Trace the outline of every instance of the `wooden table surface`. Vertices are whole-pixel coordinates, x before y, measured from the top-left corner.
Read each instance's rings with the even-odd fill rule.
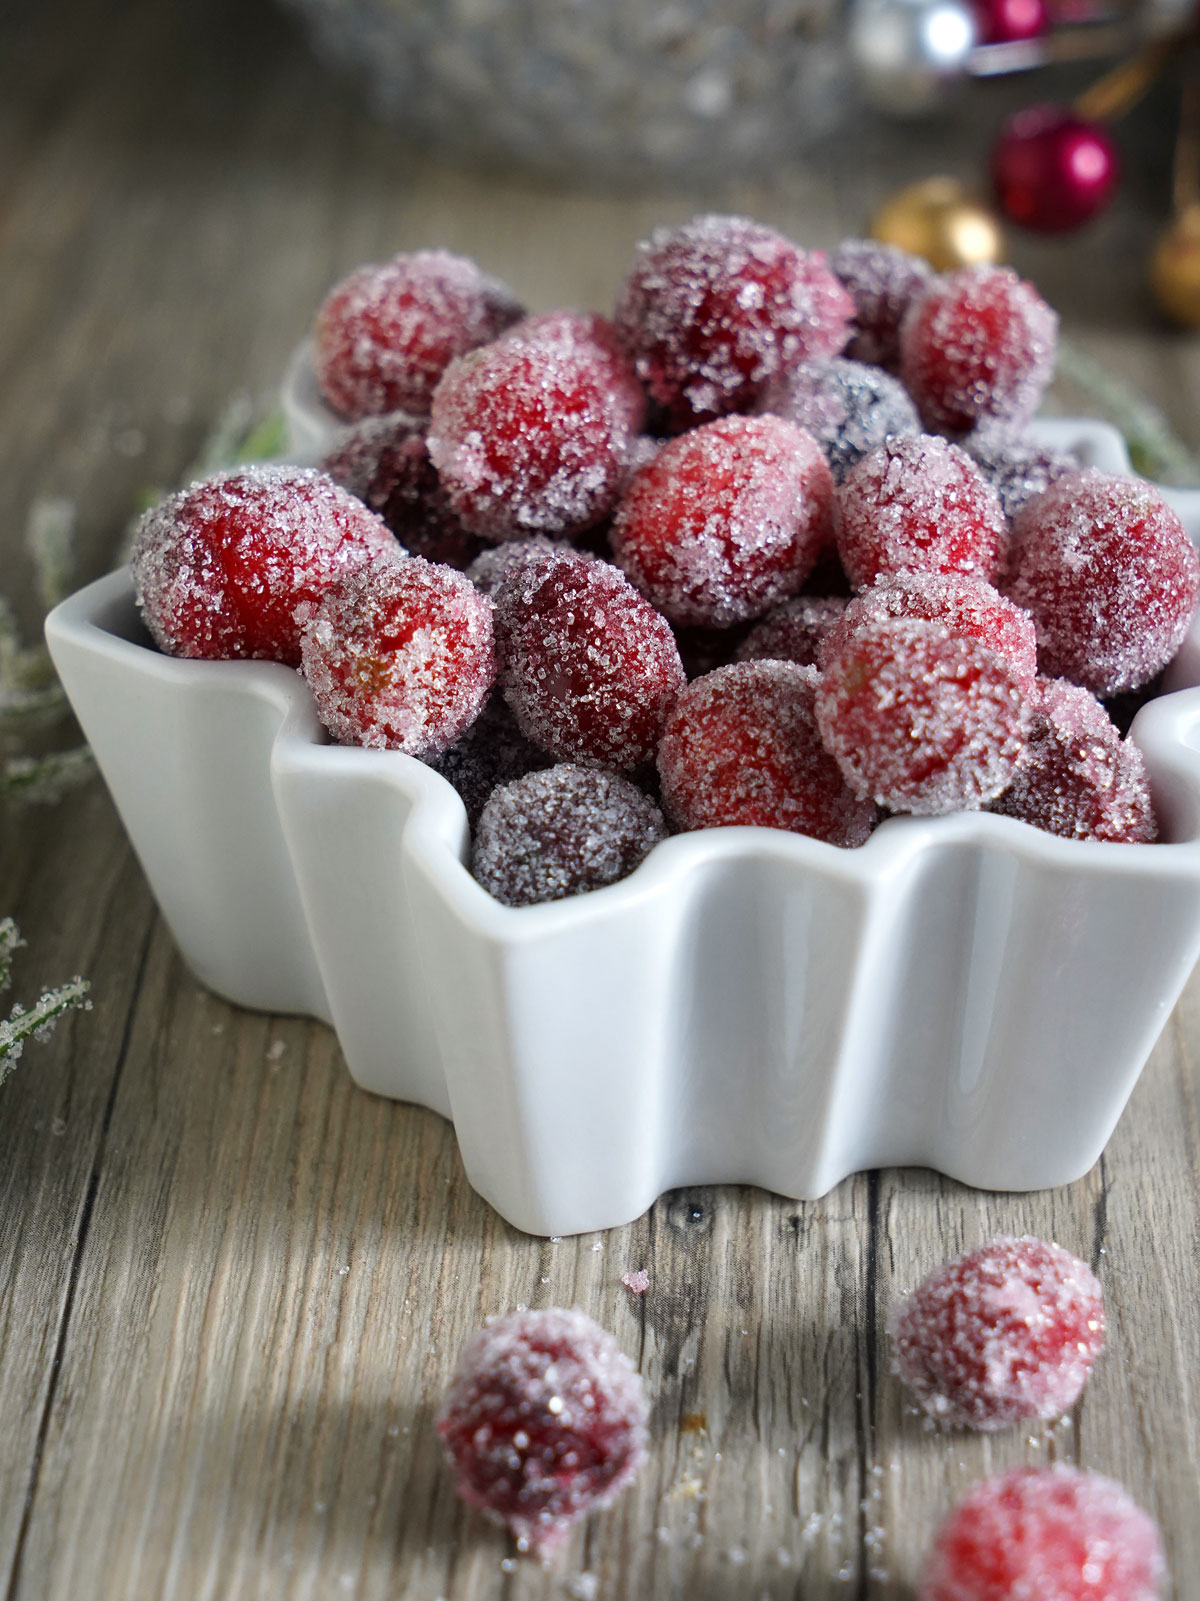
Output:
[[[203,991],[182,965],[99,783],[50,808],[8,814],[0,838],[0,906],[25,932],[15,994],[83,971],[94,981],[95,1007],[28,1054],[0,1097],[0,1589],[6,1601],[203,1601],[581,1597],[710,1600],[908,1596],[938,1516],[980,1474],[1016,1462],[1076,1461],[1122,1479],[1163,1524],[1179,1598],[1200,1596],[1200,1208],[1196,1192],[1200,983],[1184,992],[1101,1164],[1072,1188],[1029,1196],[979,1193],[921,1171],[862,1174],[810,1205],[738,1187],[670,1193],[630,1227],[556,1243],[517,1234],[464,1181],[451,1129],[435,1115],[358,1092],[323,1026],[238,1011]],[[587,196],[448,171],[400,146],[312,62],[287,20],[259,0],[180,7],[70,0],[4,10],[0,39],[0,496],[4,582],[29,630],[38,622],[20,530],[36,497],[65,494],[77,503],[84,577],[105,571],[138,495],[177,479],[232,391],[267,392],[326,285],[353,263],[432,243],[474,254],[536,305],[608,305],[633,243],[654,222],[715,205],[749,211],[818,246],[861,228],[874,200],[939,163],[971,172],[984,138],[952,138],[952,158],[880,130],[769,186],[632,198]],[[654,1402],[652,1457],[633,1492],[581,1528],[545,1572],[455,1499],[429,1419],[461,1344],[485,1316],[516,1305],[578,1304],[610,1328],[639,1364]],[[891,1299],[946,1255],[1000,1231],[1049,1235],[1094,1263],[1109,1296],[1111,1343],[1082,1404],[1064,1424],[975,1439],[928,1432],[891,1377],[884,1329]],[[1200,349],[1154,322],[1141,289],[1141,260],[1164,204],[1164,141],[1149,120],[1124,202],[1081,247],[1019,245],[1015,258],[1061,306],[1074,341],[1156,399],[1195,445]],[[634,1299],[620,1275],[645,1266],[652,1287]]]

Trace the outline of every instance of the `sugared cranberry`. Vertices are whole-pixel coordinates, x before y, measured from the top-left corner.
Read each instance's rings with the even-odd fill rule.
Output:
[[[821,643],[840,620],[848,603],[844,598],[835,596],[823,597],[801,595],[784,602],[756,623],[737,648],[737,661],[768,660],[784,660],[807,666],[816,666]]]
[[[1102,840],[1120,843],[1151,843],[1157,835],[1145,764],[1138,746],[1123,740],[1105,709],[1088,690],[1062,679],[1039,681],[1028,743],[1010,787],[992,805],[990,810],[1019,819],[1064,838]]]
[[[492,1321],[467,1344],[437,1416],[436,1425],[455,1473],[459,1496],[535,1548],[545,1549],[560,1541],[576,1518],[608,1504],[633,1480],[644,1456],[648,1410],[639,1375],[612,1337],[578,1310],[516,1312]]]
[[[1012,522],[1025,505],[1065,474],[1079,470],[1079,463],[1074,457],[1039,444],[1027,436],[1004,429],[986,426],[965,437],[961,444],[998,493],[1006,517]]]
[[[680,696],[665,728],[657,755],[664,806],[675,825],[684,830],[737,825],[762,826],[790,830],[843,846],[862,845],[875,825],[875,807],[851,794],[834,760],[823,749],[813,714],[817,670],[788,662],[772,660],[729,665],[693,682]]]
[[[850,239],[842,242],[829,259],[830,269],[851,295],[855,304],[853,336],[844,353],[853,360],[896,370],[900,360],[900,325],[911,302],[932,282],[933,270],[923,258],[874,240]]]
[[[1005,589],[1013,600],[1032,613],[1037,628],[1040,664],[1046,675],[1066,677],[1104,697],[1137,688],[1151,679],[1170,661],[1185,637],[1200,596],[1200,560],[1179,519],[1151,484],[1086,468],[1061,478],[1023,509],[1014,525]]]
[[[622,502],[610,536],[614,558],[644,595],[673,623],[723,626],[759,615],[765,608],[798,591],[831,537],[832,482],[828,466],[814,440],[792,424],[773,416],[723,418],[674,439],[635,477]]]
[[[952,635],[944,625],[912,620],[867,623],[825,644],[815,710],[822,738],[854,791],[894,811],[933,815],[980,807],[1008,787],[1026,738],[1027,711],[1018,675],[1005,659],[973,639]]]
[[[416,557],[371,563],[329,591],[302,630],[302,669],[312,691],[322,723],[342,743],[397,749],[418,756],[438,753],[451,745],[478,715],[495,678],[491,603],[463,575]]]
[[[922,432],[915,406],[899,381],[881,368],[842,358],[808,363],[771,381],[766,390],[759,409],[786,418],[811,434],[824,451],[836,484],[841,484],[858,459],[891,436]]]
[[[1006,267],[978,266],[961,269],[935,281],[909,309],[901,330],[901,375],[927,427],[940,433],[964,434],[988,418],[1020,428],[1030,420],[1053,373],[1059,319],[1031,286]]]
[[[503,691],[525,735],[561,760],[593,762],[630,770],[652,758],[666,718],[686,679],[670,626],[632,587],[616,567],[587,557],[549,558],[517,569],[502,583],[495,599]]]
[[[577,556],[582,553],[566,541],[554,541],[544,536],[536,535],[526,540],[508,541],[483,549],[466,569],[467,575],[481,592],[493,598],[508,574],[518,568],[546,557]]]
[[[466,530],[452,511],[425,445],[425,424],[405,413],[365,418],[348,429],[321,465],[326,473],[379,514],[409,553],[462,570],[486,547],[481,539]]]
[[[609,771],[563,763],[510,782],[492,792],[480,816],[473,847],[472,872],[481,885],[507,906],[522,906],[569,897],[595,890],[628,876],[667,834],[662,815],[654,801],[628,779]]]
[[[272,466],[237,469],[191,485],[147,512],[140,523],[131,565],[138,603],[156,643],[168,654],[205,659],[258,658],[299,665],[300,633],[296,610],[315,603],[346,573],[370,559],[397,553],[396,541],[378,517],[324,474],[308,469]]]
[[[863,457],[849,474],[836,499],[837,549],[850,582],[859,587],[901,570],[962,571],[988,579],[995,575],[1007,535],[1007,526],[998,496],[964,451],[944,440],[927,434],[890,438]]]
[[[571,536],[594,526],[611,512],[625,483],[627,459],[644,417],[644,401],[633,374],[610,340],[595,335],[598,320],[573,314],[557,314],[520,325],[491,345],[460,358],[449,366],[434,396],[428,446],[453,509],[468,528],[492,541],[537,534]]]
[[[984,580],[968,573],[931,573],[908,571],[880,579],[872,588],[863,591],[850,602],[828,632],[829,646],[822,644],[821,651],[836,649],[844,636],[865,625],[903,618],[941,624],[950,633],[980,642],[1006,660],[1023,692],[1033,694],[1037,670],[1036,635],[1032,618]]]
[[[941,1526],[917,1590],[917,1601],[1105,1601],[1157,1601],[1166,1572],[1158,1530],[1153,1520],[1114,1482],[1092,1473],[1060,1465],[1046,1468],[1021,1467],[976,1483]]]
[[[385,263],[361,266],[330,290],[316,319],[314,362],[323,395],[336,412],[349,419],[399,410],[427,416],[433,392],[448,363],[455,357],[492,340],[522,315],[522,309],[505,285],[485,276],[472,261],[441,251],[425,251],[395,257]]]
[[[463,801],[469,825],[474,828],[489,797],[496,788],[550,765],[550,758],[521,733],[507,705],[496,692],[488,700],[479,716],[448,749],[425,758],[426,763],[449,782]]]
[[[782,236],[745,218],[707,215],[674,229],[658,229],[641,246],[620,293],[614,318],[617,333],[669,429],[678,431],[718,416],[752,409],[770,377],[808,360],[837,354],[846,343],[854,302],[817,254],[807,254]]]
[[[940,1267],[895,1306],[890,1323],[896,1371],[931,1417],[952,1425],[991,1432],[1023,1419],[1057,1419],[1075,1403],[1104,1344],[1106,1325],[1102,1289],[1089,1267],[1061,1247],[1030,1237],[1001,1237]]]

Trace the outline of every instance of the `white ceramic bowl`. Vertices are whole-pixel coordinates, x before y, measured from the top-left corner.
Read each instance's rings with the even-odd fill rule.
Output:
[[[979,814],[889,820],[853,852],[785,832],[737,827],[674,836],[625,881],[577,899],[520,909],[502,907],[470,878],[464,806],[443,778],[406,755],[330,745],[300,675],[278,664],[172,660],[149,645],[125,571],[96,582],[51,613],[46,630],[53,657],[169,925],[198,978],[238,1004],[328,1020],[363,1088],[427,1106],[453,1119],[470,1182],[516,1227],[546,1235],[598,1229],[635,1218],[667,1187],[746,1181],[795,1197],[816,1197],[859,1168],[926,1165],[978,1186],[1021,1190],[1071,1182],[1095,1163],[1200,949],[1200,627],[1171,669],[1173,691],[1141,710],[1132,730],[1147,759],[1164,845],[1065,842],[1008,818]],[[1127,465],[1119,437],[1101,424],[1056,422],[1039,428],[1047,439],[1113,471]],[[1200,493],[1169,492],[1194,537],[1200,533]]]

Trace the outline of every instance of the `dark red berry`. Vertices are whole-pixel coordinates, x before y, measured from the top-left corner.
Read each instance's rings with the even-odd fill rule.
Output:
[[[853,360],[895,370],[899,363],[901,322],[911,302],[932,282],[933,270],[923,258],[874,240],[850,239],[842,242],[830,257],[829,268],[851,295],[855,306],[852,338],[844,353]]]

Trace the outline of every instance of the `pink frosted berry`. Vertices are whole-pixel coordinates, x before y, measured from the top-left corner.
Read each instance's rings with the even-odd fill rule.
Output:
[[[853,597],[827,634],[830,651],[847,635],[865,624],[907,619],[941,624],[950,633],[979,642],[1006,660],[1022,690],[1032,696],[1037,672],[1036,635],[1032,618],[983,579],[972,574],[959,572],[940,573],[907,571],[878,579],[875,585]]]
[[[721,415],[752,410],[769,378],[804,361],[837,354],[846,342],[854,302],[817,254],[808,254],[772,230],[740,217],[706,215],[673,229],[660,228],[640,248],[620,293],[614,320],[619,338],[635,362],[638,375],[671,430],[678,431]]]
[[[191,485],[148,511],[139,525],[131,566],[138,603],[156,643],[170,655],[208,659],[259,658],[299,665],[300,631],[296,610],[315,604],[346,573],[370,559],[397,553],[396,541],[378,517],[324,474],[308,469],[274,466],[235,469]]]
[[[1028,1236],[1020,1238],[1001,1237],[938,1268],[910,1295],[896,1303],[890,1322],[896,1371],[931,1417],[952,1425],[990,1432],[1024,1419],[1058,1419],[1076,1401],[1103,1346],[1106,1326],[1102,1290],[1090,1267],[1060,1247]]]
[[[324,725],[342,743],[397,749],[418,756],[436,754],[451,745],[479,714],[495,677],[491,604],[463,575],[416,557],[375,563],[356,572],[330,592],[303,627],[302,666]]]
[[[991,580],[996,572],[1008,531],[999,497],[964,451],[940,438],[920,434],[890,438],[861,458],[849,473],[836,498],[837,548],[847,575],[855,587],[870,584],[879,576],[904,570],[963,571]]]
[[[474,841],[471,870],[478,882],[503,904],[514,907],[567,898],[597,889],[627,877],[668,833],[658,805],[633,783],[615,772],[563,763],[509,782],[491,793],[480,815]]]
[[[665,719],[686,679],[670,626],[612,565],[584,556],[545,559],[517,569],[502,584],[496,595],[498,645],[503,691],[525,736],[561,760],[597,763],[628,770],[652,759]]]
[[[895,370],[899,363],[901,322],[911,302],[932,282],[933,270],[924,259],[874,240],[850,239],[843,241],[829,258],[830,269],[852,296],[855,307],[852,337],[845,354],[853,360]]]
[[[349,419],[399,410],[426,416],[436,384],[451,359],[492,340],[523,313],[506,286],[484,275],[473,262],[441,250],[397,256],[382,264],[361,266],[330,290],[316,319],[314,363],[323,395],[336,412]]]
[[[427,445],[453,509],[469,529],[491,540],[579,534],[604,519],[614,507],[626,480],[626,463],[644,417],[644,400],[633,374],[598,320],[566,312],[522,323],[493,344],[455,360],[447,370],[435,393]]]
[[[691,683],[679,698],[665,728],[657,755],[664,805],[673,823],[683,830],[740,825],[787,829],[845,847],[863,844],[875,824],[875,807],[851,794],[834,760],[823,749],[812,710],[818,674],[813,668],[772,660],[731,664]]]
[[[723,626],[753,617],[800,589],[831,537],[832,479],[816,441],[792,424],[772,416],[719,419],[671,441],[635,477],[622,502],[610,536],[614,558],[635,585],[672,623]]]
[[[1090,468],[1060,478],[1020,513],[1014,526],[1005,589],[1012,599],[1032,613],[1037,629],[1041,668],[1047,675],[1067,677],[1104,698],[1148,683],[1172,658],[1185,637],[1200,596],[1200,559],[1179,519],[1153,486],[1134,478],[1110,475]]]
[[[648,1408],[639,1376],[612,1336],[576,1309],[515,1312],[495,1320],[468,1341],[437,1415],[436,1426],[456,1475],[458,1494],[494,1521],[507,1525],[520,1541],[543,1551],[560,1542],[575,1519],[609,1504],[633,1480],[644,1457]]]
[[[380,515],[408,553],[463,569],[484,549],[484,542],[464,528],[451,509],[425,444],[425,423],[403,412],[365,418],[348,429],[321,465],[326,473]]]
[[[1011,523],[1027,503],[1045,491],[1051,484],[1067,474],[1079,470],[1079,463],[1075,457],[1040,444],[1030,437],[998,427],[985,426],[966,436],[961,443],[999,495],[1006,516]]]
[[[851,789],[894,811],[930,816],[979,807],[1008,788],[1025,742],[1028,715],[1019,675],[1004,658],[975,639],[953,635],[943,624],[904,619],[869,622],[825,642],[815,710],[823,741],[837,761]]]
[[[901,329],[901,375],[929,430],[955,435],[966,433],[984,420],[1000,421],[1015,428],[1023,427],[1033,416],[1054,369],[1058,318],[1048,305],[1010,269],[985,265],[964,268],[936,280],[910,307]]]
[[[1124,740],[1101,703],[1087,690],[1062,679],[1039,681],[1028,743],[1009,788],[992,805],[990,810],[1025,821],[1059,837],[1126,843],[1150,843],[1157,835],[1145,764],[1138,746]]]
[[[1061,1465],[1046,1468],[1020,1467],[976,1483],[940,1527],[917,1589],[917,1601],[1157,1601],[1167,1571],[1154,1519],[1134,1503],[1120,1485],[1097,1474]]]
[[[547,557],[576,556],[583,554],[566,541],[554,541],[544,536],[536,535],[526,540],[504,542],[498,545],[488,546],[477,555],[466,570],[468,576],[481,593],[494,597],[508,574],[518,568]]]
[[[773,660],[792,661],[803,666],[816,666],[821,644],[840,620],[848,604],[845,598],[837,596],[824,597],[801,595],[785,601],[756,623],[737,648],[736,661]]]
[[[835,483],[841,484],[860,457],[893,435],[921,433],[921,425],[915,408],[899,380],[880,368],[841,358],[812,362],[778,376],[767,386],[759,409],[785,418],[814,436],[829,463]]]

